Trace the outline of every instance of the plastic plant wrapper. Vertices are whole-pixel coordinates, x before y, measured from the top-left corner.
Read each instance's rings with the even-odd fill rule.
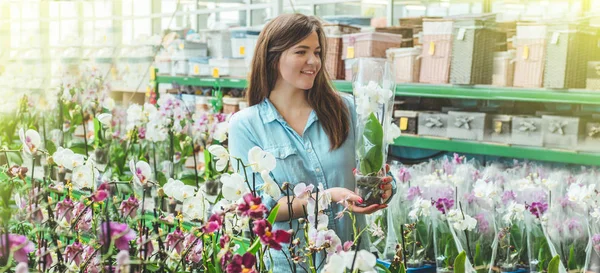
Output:
[[[406,267],[414,269],[423,267],[430,264],[434,264],[434,259],[433,242],[431,224],[429,217],[431,204],[430,200],[423,199],[421,189],[418,185],[418,177],[422,177],[430,173],[431,162],[413,166],[410,168],[396,164],[392,164],[391,170],[398,184],[398,191],[390,203],[391,209],[388,210],[391,222],[389,237],[393,236],[393,240],[394,244],[398,244],[403,248],[406,261]],[[387,239],[391,242],[391,238]]]
[[[590,224],[590,210],[597,206],[596,200],[597,196],[596,183],[589,177],[593,174],[584,172],[571,184],[564,183],[567,187],[566,194],[561,197],[559,204],[554,203],[549,212],[549,220],[547,228],[547,232],[553,246],[560,257],[562,267],[569,272],[574,271],[581,272],[589,267],[592,252],[593,236]]]
[[[381,180],[386,174],[384,167],[389,141],[388,136],[393,137],[392,126],[392,115],[395,86],[393,68],[386,59],[360,58],[357,62],[357,74],[353,82],[353,91],[357,115],[357,125],[354,132],[357,137],[355,149],[356,157],[356,193],[364,199],[363,206],[383,203],[379,187]]]
[[[530,272],[546,272],[549,264],[552,258],[557,255],[548,234],[548,219],[552,216],[545,210],[548,210],[548,199],[544,190],[540,188],[535,188],[524,192],[529,194],[529,203],[525,208],[524,217],[527,234],[527,243],[529,266]],[[537,200],[535,196],[538,196]]]
[[[473,266],[476,272],[486,273],[491,272],[495,264],[500,238],[498,235],[499,230],[496,215],[496,209],[501,203],[502,189],[498,186],[502,181],[502,177],[497,166],[491,166],[481,170],[476,177],[479,178],[472,186],[473,190],[465,196],[465,204],[459,203],[462,214],[452,220],[466,221],[466,218],[473,218],[477,223],[476,227],[470,229],[465,229],[464,225],[456,232],[456,236],[459,242],[465,250],[467,254],[467,258]]]

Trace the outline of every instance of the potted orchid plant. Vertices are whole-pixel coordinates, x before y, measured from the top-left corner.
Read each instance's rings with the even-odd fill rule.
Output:
[[[381,180],[386,174],[384,166],[387,155],[387,148],[389,143],[399,136],[400,129],[392,124],[392,115],[395,86],[393,71],[390,64],[385,59],[365,58],[360,58],[357,63],[358,67],[358,72],[353,82],[353,91],[358,124],[355,128],[357,137],[355,149],[356,157],[356,193],[364,199],[363,206],[383,203],[379,187]]]

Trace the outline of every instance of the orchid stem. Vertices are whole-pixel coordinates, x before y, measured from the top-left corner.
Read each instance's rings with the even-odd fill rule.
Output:
[[[86,157],[89,157],[88,150],[87,138],[86,121],[84,116],[83,107],[82,107],[80,111],[82,118],[82,123],[84,134],[84,142]]]

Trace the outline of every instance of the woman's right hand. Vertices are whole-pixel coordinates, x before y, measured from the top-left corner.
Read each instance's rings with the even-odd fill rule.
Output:
[[[336,187],[325,190],[331,195],[332,202],[337,203],[341,202],[343,206],[347,205],[349,211],[357,213],[366,214],[370,214],[384,208],[388,208],[386,204],[375,204],[365,207],[354,206],[354,203],[359,203],[359,204],[363,202],[362,198],[350,190],[342,187]],[[347,201],[347,204],[344,204],[344,201]]]

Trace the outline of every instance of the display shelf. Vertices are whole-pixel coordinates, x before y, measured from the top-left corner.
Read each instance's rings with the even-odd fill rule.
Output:
[[[506,88],[486,86],[463,86],[416,84],[397,84],[395,92],[397,96],[412,96],[457,99],[496,100],[563,103],[594,105],[600,105],[600,92],[585,90],[569,90],[563,91],[539,89],[515,88]],[[600,154],[594,154],[538,147],[511,146],[506,144],[487,143],[403,135],[392,145],[452,152],[544,161],[575,164],[600,166]],[[181,77],[157,75],[154,83],[157,85],[163,83],[177,83],[183,85],[206,86],[213,86],[217,80],[223,88],[246,88],[246,79],[217,78]],[[333,85],[339,92],[352,93],[352,82],[334,80]]]
[[[500,144],[466,141],[450,139],[425,137],[409,135],[405,134],[396,139],[393,145],[398,146],[429,149],[452,152],[493,156],[542,161],[589,165],[600,166],[600,154],[582,153],[573,151],[559,150],[541,147],[510,146],[506,144]]]
[[[397,84],[395,92],[397,96],[411,96],[456,99],[493,100],[516,101],[561,103],[600,105],[600,92],[589,90],[562,90],[540,89],[484,86],[464,86],[442,85],[418,84],[411,83],[409,84]],[[182,85],[211,86],[218,80],[223,88],[246,88],[246,79],[217,78],[176,77],[157,75],[157,83],[171,83],[175,82]],[[348,81],[341,81],[337,80],[332,83],[339,92],[352,93],[352,83]]]

